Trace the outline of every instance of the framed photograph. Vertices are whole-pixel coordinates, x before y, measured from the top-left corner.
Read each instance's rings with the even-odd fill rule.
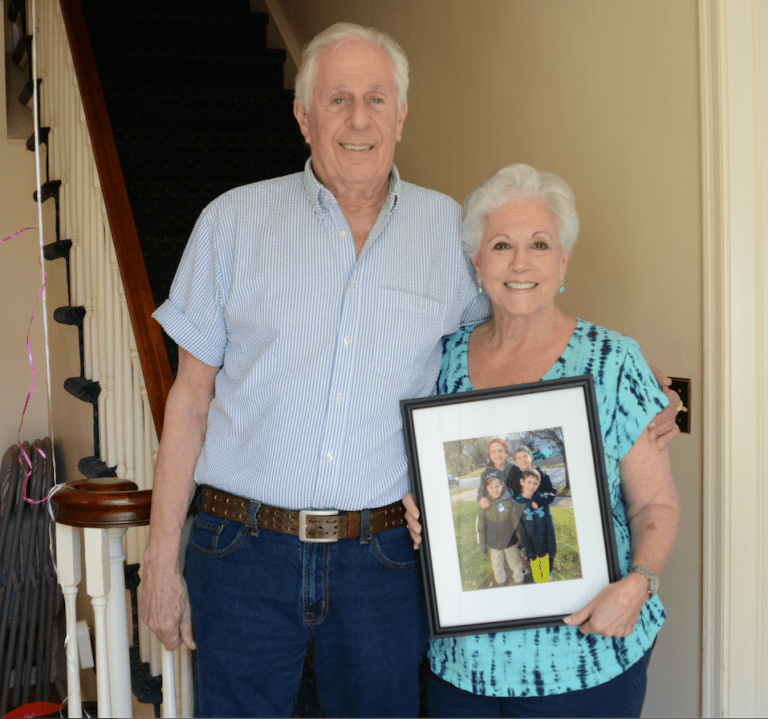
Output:
[[[553,625],[580,608],[620,576],[593,378],[586,375],[535,383],[401,401],[405,441],[414,496],[421,513],[422,539],[420,554],[432,637],[471,634]]]

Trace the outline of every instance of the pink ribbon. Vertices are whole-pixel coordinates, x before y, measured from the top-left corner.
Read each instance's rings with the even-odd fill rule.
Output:
[[[25,474],[25,479],[23,489],[23,499],[31,504],[38,504],[46,501],[47,497],[40,500],[30,500],[27,495],[27,485],[32,472],[32,462],[21,441],[21,432],[25,414],[36,384],[36,372],[30,342],[30,333],[39,302],[45,290],[46,284],[46,274],[40,257],[38,254],[38,262],[43,272],[43,283],[35,303],[29,324],[26,337],[27,350],[33,378],[31,386],[26,399],[17,434],[17,438],[20,451],[19,462]],[[11,235],[0,240],[0,245],[28,230],[33,230],[37,228],[28,227],[20,230]],[[44,459],[46,455],[41,448],[35,448]],[[28,469],[24,469],[24,459],[28,465]]]

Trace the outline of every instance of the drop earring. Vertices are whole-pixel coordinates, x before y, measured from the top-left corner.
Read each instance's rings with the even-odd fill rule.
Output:
[[[560,280],[559,293],[563,294],[565,291],[564,283],[563,280]]]
[[[482,295],[483,293],[483,287],[481,282],[479,280],[477,290],[479,295]]]

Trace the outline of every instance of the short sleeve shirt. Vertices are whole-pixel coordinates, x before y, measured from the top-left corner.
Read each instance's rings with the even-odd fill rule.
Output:
[[[153,314],[171,337],[199,360],[218,368],[205,440],[195,472],[196,481],[279,507],[353,510],[382,506],[401,499],[409,489],[398,400],[433,394],[440,363],[442,336],[487,314],[487,307],[478,302],[473,274],[458,242],[462,208],[447,196],[402,181],[392,167],[388,197],[359,257],[349,226],[334,196],[316,180],[309,160],[303,172],[234,189],[215,200],[201,213],[184,253],[167,301]]]
[[[658,597],[653,597],[644,605],[633,633],[627,638],[610,638],[594,634],[582,636],[576,627],[558,626],[460,637],[440,638],[431,642],[429,661],[434,672],[446,681],[474,694],[507,697],[540,696],[590,688],[614,678],[638,661],[651,646],[667,614]],[[630,531],[621,490],[620,462],[649,423],[668,403],[635,341],[620,334],[579,320],[565,351],[542,380],[590,374],[594,377],[616,539],[622,577],[628,573],[631,563]],[[472,328],[464,327],[444,340],[444,352],[437,393],[446,394],[472,390],[467,369],[467,344]]]

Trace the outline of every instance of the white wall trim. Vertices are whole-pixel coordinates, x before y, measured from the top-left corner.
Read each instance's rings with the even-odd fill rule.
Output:
[[[287,49],[296,67],[301,67],[302,46],[297,37],[292,25],[288,20],[283,10],[282,5],[278,0],[265,0],[269,13],[274,21],[285,43]]]
[[[768,337],[768,306],[765,287],[766,270],[768,159],[766,152],[768,112],[768,0],[699,0],[702,116],[702,160],[704,256],[704,399],[704,524],[702,716],[768,716],[768,694],[764,685],[768,664],[768,583],[764,569],[768,546],[768,521],[766,447],[768,399],[765,362]]]

